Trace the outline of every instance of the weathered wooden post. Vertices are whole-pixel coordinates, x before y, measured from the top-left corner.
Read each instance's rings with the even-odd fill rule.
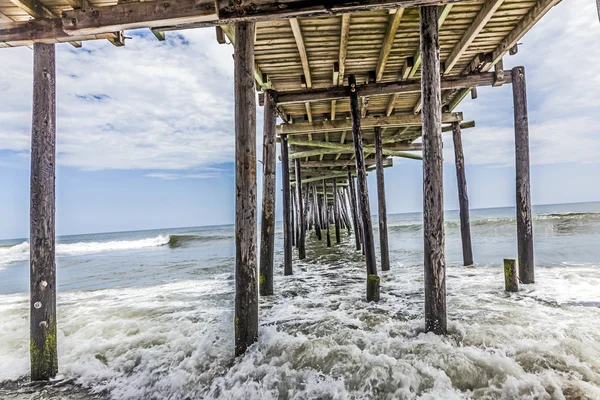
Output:
[[[259,267],[259,293],[263,296],[273,295],[273,268],[275,225],[275,201],[276,179],[276,159],[275,136],[276,114],[276,104],[273,91],[265,90],[264,117],[263,154],[263,192],[262,207],[261,230],[261,239]]]
[[[323,179],[324,201],[325,220],[326,228],[326,241],[327,247],[331,247],[331,241],[330,224],[329,207],[328,203],[327,186],[324,180]]]
[[[382,271],[386,271],[390,270],[389,252],[387,226],[387,217],[385,192],[384,175],[383,154],[381,134],[381,127],[375,127],[374,136],[376,155],[376,173],[378,197],[378,209],[379,229],[380,243],[381,257]]]
[[[347,192],[347,186],[340,191],[343,215],[345,222],[346,227],[348,234],[350,234],[352,230],[352,226],[351,219],[349,215],[348,207]]]
[[[55,44],[34,43],[33,96],[32,134],[31,145],[30,252],[30,349],[31,377],[32,381],[47,380],[55,377],[58,371],[56,303],[55,223],[55,200],[56,112]]]
[[[283,213],[284,243],[284,275],[292,275],[292,258],[293,236],[293,213],[291,205],[289,168],[288,141],[287,135],[281,135],[281,147],[282,181]]]
[[[356,193],[354,183],[354,179],[351,172],[351,168],[349,165],[348,168],[349,194],[351,204],[352,214],[354,231],[356,250],[361,250],[361,236],[359,228],[356,199]]]
[[[305,237],[306,225],[304,215],[304,210],[302,196],[302,189],[301,168],[300,159],[295,159],[296,194],[297,218],[297,223],[299,231],[299,236],[297,237],[298,257],[301,260],[306,257],[305,248]]]
[[[517,272],[516,263],[515,259],[504,259],[504,264],[505,286],[505,290],[508,292],[518,292],[519,288],[519,280]]]
[[[469,213],[469,206],[466,177],[464,162],[464,157],[462,144],[460,122],[456,122],[452,124],[453,132],[453,137],[457,180],[458,188],[460,225],[464,266],[473,265],[473,260],[471,240]]]
[[[291,212],[290,219],[291,217],[292,235],[292,246],[296,246],[296,249],[298,243],[297,239],[299,235],[298,232],[298,228],[296,223],[295,222],[296,209],[295,202],[295,189],[290,189],[291,207]]]
[[[522,283],[526,284],[535,283],[534,270],[534,258],[533,235],[530,188],[529,134],[525,72],[524,67],[519,66],[512,69],[512,84],[513,90],[516,157],[516,209],[519,277]]]
[[[423,196],[424,204],[424,266],[425,288],[425,330],[444,335],[447,331],[445,267],[444,241],[443,170],[443,162],[441,124],[440,56],[438,30],[438,10],[437,6],[420,7],[421,58],[422,62],[422,125],[424,192]]]
[[[336,242],[338,245],[341,241],[340,224],[340,216],[338,198],[337,183],[337,179],[333,177],[333,200],[334,220],[335,230]]]
[[[253,73],[254,67],[254,47],[255,27],[253,22],[241,22],[235,24],[234,78],[235,96],[236,154],[236,282],[235,309],[235,355],[242,355],[258,338],[258,291],[256,249],[257,237],[256,200],[256,111],[255,88]]]
[[[315,184],[311,187],[313,188],[314,206],[314,210],[315,222],[314,221],[316,235],[318,240],[321,241],[322,239],[322,235],[321,231],[322,221],[320,209],[320,201],[319,197],[317,193],[317,188]]]
[[[352,129],[357,176],[358,196],[358,207],[363,229],[363,241],[365,252],[367,271],[367,301],[379,301],[379,294],[380,279],[377,274],[376,262],[369,202],[367,181],[366,180],[366,170],[364,162],[364,155],[360,122],[361,116],[361,112],[356,91],[356,80],[354,75],[349,75],[348,80],[350,88],[350,107],[352,122]]]

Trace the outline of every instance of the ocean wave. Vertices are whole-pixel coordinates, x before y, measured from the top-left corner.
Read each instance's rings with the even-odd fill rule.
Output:
[[[154,247],[168,244],[170,239],[169,235],[158,235],[160,236],[137,240],[121,241],[93,242],[85,242],[57,244],[56,249],[57,256],[91,254],[109,251],[129,250],[148,247]],[[0,248],[0,267],[16,262],[28,260],[30,245],[26,240],[25,242],[10,247]]]
[[[226,235],[170,235],[169,238],[168,244],[170,248],[174,248],[185,247],[195,242],[206,242],[219,240],[230,239],[232,238],[232,236]]]

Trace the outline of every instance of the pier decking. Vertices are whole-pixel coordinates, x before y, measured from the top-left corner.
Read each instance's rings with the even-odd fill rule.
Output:
[[[446,307],[443,209],[442,132],[454,132],[464,258],[465,265],[472,264],[466,184],[460,131],[476,125],[457,109],[465,96],[477,97],[477,87],[512,84],[514,94],[517,191],[517,233],[519,273],[524,284],[534,282],[530,193],[527,106],[524,67],[504,71],[502,57],[517,53],[519,40],[560,0],[507,1],[421,0],[298,1],[178,0],[155,1],[73,0],[0,0],[0,47],[33,46],[35,63],[32,155],[31,250],[32,379],[49,379],[56,374],[56,340],[54,238],[55,43],[67,42],[77,47],[87,40],[107,39],[117,46],[125,44],[123,30],[148,28],[161,41],[172,30],[215,28],[218,42],[234,44],[236,119],[236,252],[235,353],[241,354],[258,339],[258,295],[270,295],[278,289],[273,287],[273,250],[275,223],[276,142],[282,146],[285,275],[292,275],[292,242],[296,245],[300,259],[304,258],[306,229],[311,228],[331,246],[340,241],[341,229],[354,233],[357,251],[364,251],[366,266],[366,300],[376,302],[385,286],[377,271],[388,269],[383,168],[392,167],[392,157],[410,158],[423,163],[424,215],[425,329],[442,334],[446,333]],[[260,262],[257,257],[256,124],[256,90],[259,104],[265,105],[261,248]],[[382,267],[377,267],[366,174],[377,170]]]

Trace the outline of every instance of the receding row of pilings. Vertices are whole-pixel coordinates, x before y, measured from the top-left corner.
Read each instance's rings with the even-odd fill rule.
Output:
[[[235,86],[236,200],[235,238],[236,249],[235,338],[235,355],[243,354],[258,339],[258,317],[259,283],[261,295],[273,293],[273,261],[275,218],[275,127],[276,93],[269,92],[266,97],[263,166],[264,179],[260,269],[257,260],[256,109],[254,77],[254,22],[235,23]],[[53,44],[34,43],[33,111],[31,150],[30,252],[30,344],[31,376],[32,380],[47,380],[54,377],[58,372],[56,306],[55,222],[55,129],[56,111],[55,48]],[[421,27],[423,142],[425,313],[426,329],[438,333],[447,333],[444,243],[440,79],[437,6],[421,7]],[[516,154],[516,183],[518,261],[519,277],[522,283],[534,283],[534,268],[529,166],[529,140],[524,67],[514,67],[512,73]],[[355,147],[356,168],[348,170],[348,188],[344,197],[350,204],[357,249],[364,250],[367,269],[367,300],[377,300],[379,296],[379,277],[377,272],[362,143],[362,137],[355,78],[349,75],[348,95],[351,105],[353,139]],[[292,275],[293,217],[289,171],[288,138],[281,135],[282,164],[284,240],[284,274]],[[460,199],[461,228],[463,237],[465,264],[472,263],[468,225],[468,205],[459,125],[454,125],[454,132]],[[305,221],[303,210],[302,186],[300,174],[295,190],[297,216],[299,256],[304,252]],[[328,233],[331,219],[324,199],[312,203],[313,210],[319,208],[319,230],[325,225]],[[379,195],[379,214],[385,216],[384,195]],[[378,192],[383,194],[383,179],[378,179]],[[386,267],[382,256],[382,270]],[[310,196],[308,185],[305,196]]]

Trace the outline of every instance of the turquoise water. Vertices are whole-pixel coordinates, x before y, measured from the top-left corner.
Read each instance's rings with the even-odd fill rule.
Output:
[[[306,261],[294,260],[295,276],[282,276],[282,232],[278,224],[275,248],[275,297],[261,299],[260,341],[244,357],[233,359],[234,227],[220,226],[67,236],[58,238],[57,255],[60,384],[45,389],[47,398],[163,399],[426,399],[527,399],[600,399],[600,202],[535,207],[534,229],[537,283],[512,296],[503,293],[502,259],[516,257],[516,229],[512,207],[471,211],[475,267],[463,268],[457,211],[446,213],[447,280],[450,333],[446,338],[423,333],[422,215],[400,214],[388,216],[392,271],[382,274],[382,300],[377,305],[364,302],[364,260],[353,250],[354,238],[344,231],[342,243],[329,250],[309,233]],[[24,239],[0,241],[0,398],[23,398],[42,389],[25,385],[28,368],[28,245]]]

